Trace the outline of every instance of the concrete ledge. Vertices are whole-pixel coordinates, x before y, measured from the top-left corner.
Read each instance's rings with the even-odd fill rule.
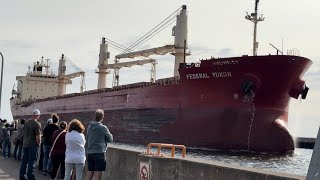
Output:
[[[304,180],[306,177],[285,174],[251,168],[237,166],[218,162],[210,163],[200,160],[176,158],[157,157],[155,156],[146,155],[138,151],[133,151],[115,147],[109,147],[106,154],[107,162],[107,169],[103,174],[103,179],[122,180],[140,180],[140,161],[149,164],[149,180]],[[16,133],[13,133],[12,139],[16,137]],[[14,144],[11,146],[12,153],[14,148]]]
[[[120,148],[110,147],[106,153],[107,159],[107,170],[103,175],[103,179],[125,180],[140,179],[140,162],[143,162],[149,165],[149,173],[148,175],[150,180],[212,180],[283,180],[301,180],[306,177],[289,175],[251,168],[239,167],[228,164],[220,163],[209,163],[201,161],[178,158],[173,158],[159,157],[142,154],[136,151],[132,151]]]

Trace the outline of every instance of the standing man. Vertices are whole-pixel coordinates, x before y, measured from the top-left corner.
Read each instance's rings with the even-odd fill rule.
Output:
[[[86,180],[101,180],[102,172],[106,170],[106,162],[105,155],[107,148],[107,143],[109,143],[113,141],[113,135],[112,135],[107,127],[101,123],[103,121],[104,117],[104,111],[100,109],[97,109],[94,118],[95,120],[90,122],[87,132],[87,157],[88,171],[87,175]]]
[[[40,134],[41,136],[41,124],[36,120],[38,120],[40,116],[40,112],[37,108],[32,111],[32,118],[25,123],[23,137],[23,157],[20,169],[19,177],[20,175],[20,180],[35,180],[35,177],[33,173],[34,166],[33,166],[36,159],[36,156],[41,139]],[[25,177],[26,171],[27,166],[28,166],[27,175],[28,178]]]
[[[43,148],[44,152],[43,163],[43,167],[44,175],[50,174],[51,173],[52,165],[51,159],[49,156],[53,143],[51,140],[52,138],[53,133],[57,130],[59,130],[59,125],[58,127],[59,120],[59,116],[56,114],[52,114],[50,119],[48,119],[47,123],[49,124],[44,128],[43,133],[44,140],[43,144],[44,146]]]

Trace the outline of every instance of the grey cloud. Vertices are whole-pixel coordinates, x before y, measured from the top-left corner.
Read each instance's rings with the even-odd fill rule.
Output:
[[[37,47],[34,43],[30,43],[22,42],[18,40],[0,40],[0,47],[11,48],[21,48],[26,49],[31,48],[35,48]]]
[[[220,49],[217,54],[218,54],[219,57],[228,57],[232,56],[233,52],[232,54],[232,49],[228,48],[222,48],[224,49]]]
[[[203,46],[190,46],[191,53],[193,57],[198,57],[196,58],[204,59],[212,57],[230,57],[234,55],[233,52],[233,50],[229,48],[216,49],[210,48]]]

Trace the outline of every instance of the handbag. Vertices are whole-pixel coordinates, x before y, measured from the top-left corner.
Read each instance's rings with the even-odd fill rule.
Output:
[[[64,131],[65,133],[64,129],[63,131],[59,133],[59,134],[56,138],[50,151],[49,156],[50,157],[51,157],[52,149],[53,151],[54,145],[55,145],[57,140]]]

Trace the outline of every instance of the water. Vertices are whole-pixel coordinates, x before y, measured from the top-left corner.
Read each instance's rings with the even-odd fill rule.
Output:
[[[205,151],[187,150],[187,155],[186,159],[191,160],[203,161],[209,163],[219,162],[237,166],[254,168],[259,169],[276,172],[290,174],[295,175],[306,176],[311,158],[313,150],[309,149],[296,148],[295,153],[288,155],[272,155],[262,154],[264,155],[237,153],[229,153],[217,152]],[[129,145],[116,143],[112,143],[110,147],[116,147],[135,151],[142,152],[146,151],[146,146],[138,145]],[[169,156],[170,152],[165,150],[161,150],[164,154]],[[154,153],[157,151],[153,148],[152,151]],[[181,157],[178,152],[176,157]]]
[[[209,162],[219,162],[231,164],[238,166],[255,168],[265,170],[284,173],[297,175],[306,176],[311,158],[312,152],[314,150],[297,148],[293,154],[289,155],[263,155],[241,154],[231,153],[233,154],[227,153],[215,153],[215,154],[207,152],[208,153],[198,152],[193,152],[187,154],[190,159],[201,159],[205,160]]]

